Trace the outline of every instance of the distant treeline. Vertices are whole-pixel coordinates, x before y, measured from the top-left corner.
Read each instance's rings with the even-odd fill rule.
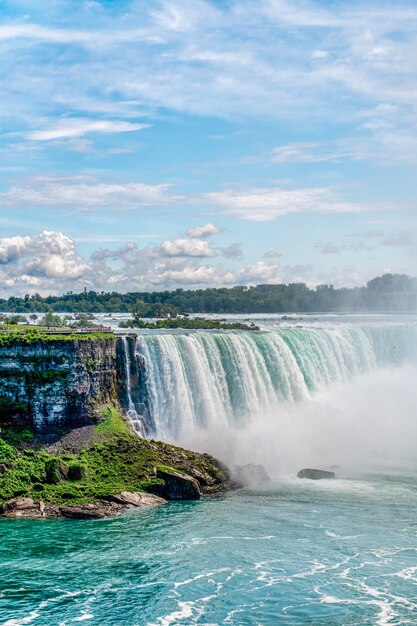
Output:
[[[239,286],[228,288],[212,288],[193,290],[177,289],[173,291],[151,292],[132,292],[126,293],[85,291],[77,294],[69,292],[62,296],[54,296],[26,295],[21,298],[0,299],[0,311],[20,313],[45,312],[130,312],[137,304],[162,305],[173,308],[183,313],[259,313],[357,311],[405,312],[417,311],[417,278],[396,274],[386,274],[371,280],[363,287],[337,289],[330,285],[320,285],[313,289],[308,288],[305,283],[279,284],[264,284],[253,287]]]

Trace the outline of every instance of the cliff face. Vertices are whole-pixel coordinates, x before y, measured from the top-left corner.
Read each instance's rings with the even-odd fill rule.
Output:
[[[112,401],[117,393],[117,376],[116,337],[84,340],[70,339],[34,342],[28,345],[16,343],[12,345],[0,346],[0,424],[11,425],[21,421],[38,430],[54,427],[87,423],[91,421],[94,408]]]
[[[146,375],[143,357],[136,353],[136,348],[137,336],[133,334],[117,337],[117,382],[119,401],[124,411],[129,417],[131,425],[135,431],[143,436],[148,436],[152,434],[154,426],[145,399],[145,377]]]

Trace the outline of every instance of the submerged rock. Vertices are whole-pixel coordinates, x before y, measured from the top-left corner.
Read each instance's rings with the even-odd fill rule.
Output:
[[[297,477],[303,479],[305,478],[314,480],[325,479],[334,479],[336,474],[332,471],[323,470],[319,469],[308,468],[304,468],[298,472]]]
[[[265,468],[262,464],[247,464],[243,466],[237,466],[235,471],[236,477],[240,484],[247,487],[253,488],[258,487],[262,487],[270,483],[271,479]]]
[[[182,474],[171,468],[157,468],[157,477],[163,480],[165,484],[161,494],[168,500],[193,500],[202,498],[199,484],[197,480],[191,476]]]

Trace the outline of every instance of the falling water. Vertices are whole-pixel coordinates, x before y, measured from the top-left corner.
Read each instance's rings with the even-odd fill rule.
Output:
[[[269,412],[280,403],[295,403],[309,398],[314,392],[324,389],[332,384],[344,382],[356,375],[384,366],[396,366],[415,358],[417,343],[417,326],[338,327],[330,328],[282,328],[266,332],[198,332],[186,334],[170,333],[138,335],[136,342],[136,353],[143,363],[144,373],[141,391],[144,416],[139,416],[133,402],[129,399],[129,414],[133,424],[147,423],[148,433],[164,439],[180,440],[184,433],[216,427],[220,434],[222,427],[243,425]],[[128,377],[127,386],[131,397],[131,383]],[[129,352],[125,341],[126,360]]]

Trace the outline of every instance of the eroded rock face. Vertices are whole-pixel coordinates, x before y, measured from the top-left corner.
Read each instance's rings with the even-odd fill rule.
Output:
[[[163,469],[157,468],[157,477],[164,480],[165,485],[162,491],[162,496],[168,500],[193,500],[202,498],[199,484],[197,480],[191,476],[179,473],[173,470]]]
[[[37,430],[45,430],[58,427],[84,424],[90,421],[95,406],[109,402],[116,396],[116,337],[87,340],[65,340],[41,341],[27,345],[0,346],[0,394],[2,399],[0,421],[12,426],[20,421]]]
[[[304,468],[298,472],[297,476],[298,478],[307,479],[317,480],[322,479],[335,479],[335,473],[331,471],[309,468]]]
[[[264,466],[260,464],[249,464],[242,466],[237,466],[235,470],[235,475],[238,482],[242,485],[249,488],[264,487],[270,483],[271,479]]]

